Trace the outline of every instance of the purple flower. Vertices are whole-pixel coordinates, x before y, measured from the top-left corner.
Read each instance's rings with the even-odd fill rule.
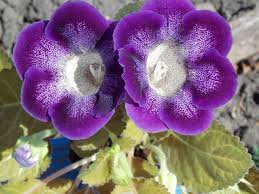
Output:
[[[31,168],[38,162],[40,158],[39,154],[37,154],[33,156],[32,153],[32,152],[28,144],[24,144],[16,149],[13,155],[14,158],[19,165],[26,168]]]
[[[80,139],[87,138],[93,135],[105,125],[113,115],[115,107],[120,103],[123,91],[124,83],[121,77],[122,69],[118,62],[118,58],[113,49],[113,42],[112,38],[114,29],[116,24],[108,21],[93,7],[83,1],[72,1],[74,2],[64,4],[54,13],[49,21],[40,21],[26,27],[20,34],[15,45],[13,57],[17,72],[23,81],[23,85],[21,95],[22,104],[25,110],[35,118],[45,122],[51,121],[56,129],[64,136],[71,139]]]
[[[119,51],[119,61],[124,69],[123,77],[127,94],[126,99],[126,110],[131,119],[135,122],[137,126],[149,132],[157,132],[166,130],[170,128],[176,132],[186,135],[193,135],[198,134],[207,129],[211,124],[213,117],[213,110],[229,101],[235,92],[237,84],[237,77],[232,65],[226,57],[232,45],[231,29],[224,19],[216,13],[209,11],[196,11],[190,0],[147,0],[139,12],[133,13],[123,18],[118,24],[114,33],[114,39],[115,49]]]

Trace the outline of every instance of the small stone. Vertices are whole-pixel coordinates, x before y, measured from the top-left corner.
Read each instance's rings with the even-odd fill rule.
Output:
[[[0,10],[3,10],[4,7],[6,7],[6,4],[2,1],[0,1]]]
[[[199,10],[207,10],[214,11],[215,13],[216,9],[213,4],[209,2],[207,2],[203,3],[197,4],[196,9]]]
[[[243,74],[239,75],[238,80],[239,85],[236,94],[232,100],[224,107],[216,111],[216,118],[229,129],[233,131],[236,135],[240,136],[243,141],[249,146],[252,147],[255,145],[259,146],[259,129],[258,125],[259,117],[259,101],[258,97],[259,81],[258,76],[259,78],[259,72],[250,72],[245,75]]]
[[[259,26],[259,2],[258,5],[256,9],[237,19],[231,22],[232,34],[233,34],[234,42],[233,46],[229,55],[230,60],[234,63],[238,63],[241,60],[249,57],[253,55],[258,52],[259,52],[259,30],[258,32]]]
[[[0,22],[0,39],[3,35],[3,29],[1,24],[1,20]]]
[[[232,20],[248,11],[253,9],[256,6],[257,0],[208,0],[212,3],[213,3],[217,11],[228,20]]]
[[[48,19],[54,10],[56,6],[53,4],[51,0],[43,0],[45,1],[39,0],[33,0],[33,3],[34,9],[35,7],[38,12],[38,17],[42,19]]]
[[[10,7],[6,7],[6,10],[5,8],[2,16],[3,22],[9,23],[13,23],[13,24],[17,23],[17,21],[16,23],[17,19],[19,16],[15,10]]]

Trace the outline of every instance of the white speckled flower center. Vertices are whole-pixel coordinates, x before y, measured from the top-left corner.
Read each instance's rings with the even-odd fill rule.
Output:
[[[97,93],[104,79],[105,72],[105,68],[102,61],[101,56],[96,52],[90,52],[80,55],[74,56],[69,60],[66,62],[65,67],[65,74],[67,82],[70,88],[71,88],[82,95],[87,96]]]
[[[146,63],[148,80],[150,87],[158,94],[162,96],[174,96],[181,87],[185,83],[187,76],[186,68],[185,67],[184,62],[178,50],[178,47],[167,43],[161,43],[150,50],[147,59]]]

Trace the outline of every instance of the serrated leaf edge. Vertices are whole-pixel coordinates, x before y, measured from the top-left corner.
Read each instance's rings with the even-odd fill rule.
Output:
[[[236,141],[240,142],[241,145],[244,145],[242,146],[244,151],[248,154],[249,158],[249,159],[251,162],[250,167],[245,171],[247,172],[241,173],[243,174],[241,178],[236,182],[234,182],[234,181],[222,188],[221,189],[213,190],[209,191],[211,192],[222,191],[220,190],[226,189],[231,186],[235,186],[236,184],[240,183],[240,182],[245,176],[249,174],[249,172],[250,168],[252,168],[254,164],[252,158],[251,154],[249,154],[248,149],[245,145],[246,144],[242,141],[241,141],[240,137],[237,136],[232,134],[230,131],[226,130],[225,129],[225,133],[231,134],[230,135],[234,138],[235,138]],[[178,135],[173,132],[171,135],[172,135],[180,141],[186,145],[190,145],[184,141],[180,138],[179,140]],[[183,183],[185,181],[183,181],[179,178],[177,176],[177,181],[178,180]],[[173,172],[176,176],[178,175],[174,172]],[[204,152],[205,154],[209,154],[205,152]],[[221,133],[224,133],[222,130]],[[191,148],[193,147],[191,146],[190,146]],[[201,150],[197,150],[199,151]],[[210,153],[209,155],[211,155]],[[202,152],[204,151],[201,151]]]

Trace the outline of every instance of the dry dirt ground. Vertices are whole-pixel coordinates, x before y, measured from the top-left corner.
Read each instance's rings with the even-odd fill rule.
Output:
[[[257,28],[259,32],[259,15],[257,9],[259,4],[259,0],[193,0],[198,7],[214,10],[223,16],[232,23],[236,31],[235,42],[231,56],[232,61],[236,68],[239,74],[239,87],[235,98],[223,108],[219,109],[216,113],[217,118],[230,129],[240,136],[249,146],[259,145],[259,74],[258,70],[259,60],[259,35],[255,33]],[[12,49],[18,32],[27,24],[43,19],[48,19],[51,13],[61,4],[66,0],[0,0],[0,45],[11,55]],[[112,18],[121,7],[134,0],[87,0],[100,10],[107,17]]]

